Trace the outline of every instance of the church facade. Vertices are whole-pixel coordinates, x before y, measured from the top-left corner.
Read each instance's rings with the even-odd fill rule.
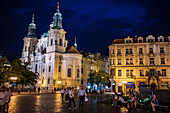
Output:
[[[77,49],[76,38],[74,46],[68,46],[68,41],[65,36],[66,32],[63,28],[62,25],[62,15],[60,12],[59,8],[59,4],[58,2],[57,11],[53,17],[53,21],[50,25],[50,29],[46,32],[42,34],[40,39],[39,40],[36,36],[36,25],[34,22],[34,16],[33,14],[32,22],[33,23],[29,24],[27,37],[24,37],[24,43],[22,51],[22,57],[20,58],[22,62],[30,62],[30,68],[33,72],[37,73],[38,77],[37,83],[37,87],[49,87],[47,88],[52,89],[55,87],[80,87],[80,85],[85,85],[87,81],[87,77],[83,77],[82,71],[82,64],[83,56]],[[103,61],[104,65],[108,64],[107,60]],[[89,69],[83,70],[84,72],[88,70],[90,70],[90,67]],[[84,83],[81,81],[85,81]]]

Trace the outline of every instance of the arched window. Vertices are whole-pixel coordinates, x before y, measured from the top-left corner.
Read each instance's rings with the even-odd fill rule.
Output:
[[[51,39],[51,47],[53,44],[53,39]]]
[[[77,77],[81,76],[80,75],[80,71],[81,70],[77,69]]]
[[[71,68],[68,68],[68,73],[67,77],[71,77]]]
[[[27,51],[27,46],[25,46],[25,51]]]
[[[50,76],[48,79],[48,84],[50,84]]]
[[[62,39],[59,40],[59,45],[62,46]]]
[[[37,73],[38,69],[38,65],[36,63],[35,68],[35,73]]]

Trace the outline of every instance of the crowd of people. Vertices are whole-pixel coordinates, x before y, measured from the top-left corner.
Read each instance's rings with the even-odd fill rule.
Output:
[[[9,104],[10,102],[10,98],[12,95],[12,94],[9,88],[7,88],[4,86],[1,87],[0,98],[0,113],[8,113]]]
[[[68,105],[69,109],[71,109],[71,105],[73,102],[74,109],[78,109],[76,107],[74,96],[75,97],[74,93],[75,94],[74,90],[75,92],[74,87],[67,87],[66,89],[62,88],[61,88],[60,92],[61,92],[62,101],[64,101],[64,94],[65,96],[65,102],[70,104]],[[87,99],[87,95],[85,90],[82,85],[81,87],[78,91],[79,103],[79,110],[82,106],[83,109],[83,105],[84,103],[86,97]]]
[[[138,95],[133,93],[129,93],[128,99],[127,97],[125,102],[125,100],[123,96],[123,93],[117,94],[118,93],[114,93],[113,98],[112,106],[120,107],[120,111],[122,107],[126,109],[127,108],[126,112],[128,110],[135,110],[135,112],[140,101],[139,102],[139,98]],[[157,111],[155,109],[155,107],[160,105],[159,104],[157,97],[156,99],[156,95],[152,95],[150,99],[149,97],[151,108],[152,108],[152,112],[153,112]]]

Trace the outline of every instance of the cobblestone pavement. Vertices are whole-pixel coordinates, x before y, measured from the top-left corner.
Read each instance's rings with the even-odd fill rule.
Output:
[[[9,113],[119,113],[120,109],[114,110],[110,103],[98,103],[97,101],[97,97],[94,95],[90,95],[88,96],[89,100],[87,103],[86,101],[83,109],[76,108],[78,109],[76,110],[74,110],[72,105],[72,109],[70,111],[68,108],[68,104],[61,100],[61,95],[59,94],[43,94],[39,95],[32,94],[28,95],[17,95],[12,97],[11,100],[9,109]],[[137,112],[140,113],[150,113],[150,111],[148,110],[143,111],[145,110],[138,109]],[[75,99],[76,103],[76,104],[78,108],[78,98]]]

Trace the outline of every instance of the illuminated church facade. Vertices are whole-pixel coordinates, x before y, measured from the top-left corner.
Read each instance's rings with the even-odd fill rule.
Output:
[[[29,24],[27,37],[24,37],[24,43],[22,51],[22,56],[20,59],[24,62],[30,62],[30,69],[34,72],[38,74],[37,87],[46,87],[50,88],[59,87],[66,87],[71,86],[76,87],[80,87],[80,85],[84,85],[85,86],[87,81],[87,77],[83,77],[82,74],[83,76],[82,70],[85,72],[91,68],[84,70],[83,69],[82,65],[83,55],[77,50],[76,37],[75,40],[74,46],[68,46],[68,41],[65,36],[66,32],[63,28],[62,25],[62,15],[60,12],[59,8],[59,4],[58,2],[57,11],[53,17],[53,21],[50,25],[50,29],[46,32],[42,34],[40,39],[39,40],[36,36],[36,25],[34,22],[34,16],[33,14],[32,22],[33,23]],[[105,71],[109,70],[107,64],[108,66],[108,60],[104,59],[102,63],[102,67]]]

